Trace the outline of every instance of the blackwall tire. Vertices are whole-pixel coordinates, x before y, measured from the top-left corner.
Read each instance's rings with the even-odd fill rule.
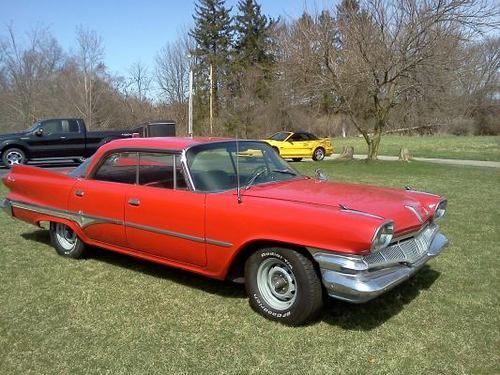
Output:
[[[273,247],[258,250],[249,257],[245,265],[245,285],[251,307],[257,312],[268,319],[292,326],[299,326],[310,322],[316,318],[320,312],[323,304],[321,282],[311,260],[293,249]]]
[[[64,224],[51,222],[50,227],[50,236],[52,244],[58,254],[65,257],[77,259],[83,257],[85,249],[85,245],[72,229]]]
[[[322,161],[325,157],[325,150],[321,147],[319,147],[314,150],[312,158],[315,161]]]
[[[10,168],[14,165],[19,164],[25,164],[27,160],[26,155],[24,151],[18,148],[8,148],[3,152],[2,157],[2,161],[4,165],[8,168]]]

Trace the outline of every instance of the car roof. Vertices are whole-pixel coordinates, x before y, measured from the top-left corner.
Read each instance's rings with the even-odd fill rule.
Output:
[[[130,138],[113,140],[102,147],[104,149],[108,150],[112,149],[129,148],[165,149],[167,150],[180,151],[194,145],[200,144],[234,140],[230,138],[210,137],[152,137],[148,138]]]

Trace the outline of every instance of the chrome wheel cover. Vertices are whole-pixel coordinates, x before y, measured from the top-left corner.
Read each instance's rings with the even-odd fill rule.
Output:
[[[59,244],[64,250],[69,251],[73,250],[76,244],[77,238],[75,233],[67,226],[63,224],[57,223],[55,226],[55,233],[57,240]]]
[[[297,292],[297,285],[295,276],[289,265],[283,261],[277,258],[266,258],[259,266],[257,272],[257,286],[264,301],[274,310],[285,310],[291,307],[295,303]]]
[[[315,150],[314,155],[315,153],[315,158],[318,160],[323,160],[325,156],[324,152],[323,150],[318,148],[318,149]]]
[[[8,151],[6,157],[6,159],[9,165],[22,164],[24,160],[24,156],[20,153],[16,151]]]

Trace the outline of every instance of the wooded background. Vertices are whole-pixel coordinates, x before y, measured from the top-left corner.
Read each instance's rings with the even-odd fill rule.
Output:
[[[213,101],[212,134],[258,138],[282,129],[311,131],[321,136],[362,135],[369,146],[369,156],[376,157],[381,135],[387,132],[402,133],[500,134],[500,61],[499,8],[496,2],[480,0],[344,0],[317,14],[305,13],[298,19],[273,19],[263,14],[257,0],[241,0],[235,9],[227,8],[223,0],[197,0],[193,28],[180,33],[176,41],[167,43],[156,55],[155,66],[134,63],[126,76],[119,76],[105,67],[105,43],[96,32],[81,26],[76,29],[74,52],[64,51],[48,29],[39,28],[26,35],[17,35],[14,23],[0,32],[0,131],[23,130],[39,118],[66,116],[83,117],[90,129],[126,128],[148,120],[173,119],[177,121],[179,134],[187,134],[188,75],[191,69],[194,74],[194,135],[210,135],[210,95]]]

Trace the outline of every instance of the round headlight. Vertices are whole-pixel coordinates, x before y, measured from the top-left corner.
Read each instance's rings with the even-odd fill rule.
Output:
[[[435,211],[434,216],[434,220],[441,219],[439,218],[443,217],[446,211],[447,206],[447,202],[446,200],[442,200],[438,205]]]
[[[392,239],[394,232],[394,222],[386,222],[379,227],[375,233],[372,242],[371,251],[373,252],[381,250],[389,245]]]

